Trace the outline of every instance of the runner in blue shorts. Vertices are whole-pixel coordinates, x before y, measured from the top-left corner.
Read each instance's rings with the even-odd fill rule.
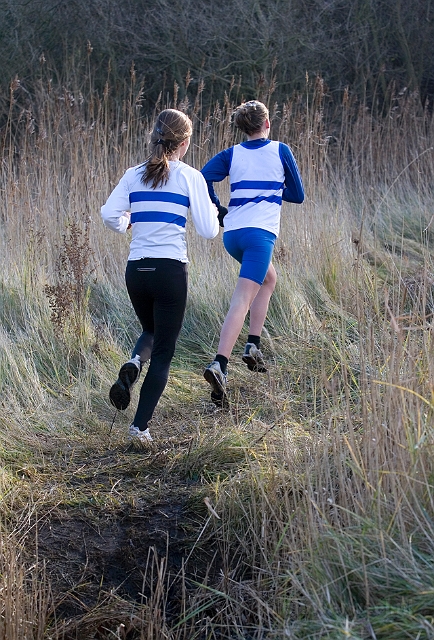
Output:
[[[224,229],[223,239],[226,251],[241,264],[240,273],[220,335],[218,350],[214,360],[204,371],[204,376],[212,388],[211,398],[217,404],[226,405],[227,365],[235,344],[241,332],[247,312],[250,311],[249,334],[242,358],[251,371],[267,372],[260,346],[260,338],[267,313],[270,299],[276,285],[276,272],[271,261],[275,242],[279,232],[282,200],[295,203],[302,203],[304,199],[304,189],[295,159],[289,146],[281,142],[268,140],[270,125],[268,109],[263,103],[254,100],[242,104],[235,110],[234,123],[246,136],[248,140],[216,154],[202,169],[212,202],[219,208],[219,220]],[[227,210],[221,205],[212,185],[229,176],[231,197]]]

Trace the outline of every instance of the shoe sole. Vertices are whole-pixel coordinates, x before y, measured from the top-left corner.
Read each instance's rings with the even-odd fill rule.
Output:
[[[224,386],[222,385],[217,377],[211,369],[205,369],[204,374],[203,373],[205,380],[213,387],[213,392],[217,395],[221,394],[226,395]]]
[[[131,388],[137,380],[139,372],[136,366],[131,363],[125,363],[120,370],[118,379],[111,388],[109,394],[110,401],[113,406],[119,410],[124,410],[129,406],[131,398],[130,388]]]
[[[266,373],[267,369],[264,364],[261,364],[256,361],[252,356],[248,355],[243,355],[242,358],[243,362],[248,365],[247,366],[250,371],[252,371],[262,373]]]

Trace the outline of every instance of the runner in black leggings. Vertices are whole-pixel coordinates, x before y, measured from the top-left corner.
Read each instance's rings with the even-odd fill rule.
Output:
[[[144,258],[140,260],[129,261],[126,270],[126,281],[128,293],[143,330],[133,351],[133,358],[139,354],[141,362],[146,362],[152,356],[140,393],[140,398],[133,424],[140,429],[147,426],[168,380],[170,364],[174,354],[176,342],[181,329],[186,305],[187,291],[187,265],[177,260],[158,258]]]
[[[126,281],[128,293],[143,330],[133,350],[131,359],[121,367],[117,380],[110,390],[110,401],[120,410],[126,409],[130,402],[132,388],[139,378],[143,364],[149,360],[150,364],[141,389],[139,401],[133,424],[129,427],[129,435],[143,441],[152,440],[148,424],[167,383],[170,365],[182,324],[187,300],[187,251],[185,239],[185,227],[189,208],[197,232],[205,238],[214,238],[218,232],[217,208],[210,201],[206,183],[200,172],[180,161],[188,149],[192,130],[191,122],[185,114],[172,108],[161,112],[155,123],[151,138],[151,155],[144,164],[127,170],[101,210],[104,223],[113,230],[122,233],[132,226],[132,237],[126,272]]]

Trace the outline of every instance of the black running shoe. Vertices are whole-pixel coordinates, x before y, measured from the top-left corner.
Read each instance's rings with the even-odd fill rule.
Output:
[[[131,398],[131,390],[132,388],[139,378],[141,369],[140,362],[140,358],[137,354],[134,358],[124,364],[121,368],[118,375],[118,379],[110,389],[109,396],[111,404],[119,410],[125,410],[129,405]]]

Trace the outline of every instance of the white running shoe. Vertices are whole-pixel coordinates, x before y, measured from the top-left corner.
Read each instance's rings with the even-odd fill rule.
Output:
[[[129,438],[132,439],[136,438],[140,440],[140,442],[144,443],[153,442],[153,440],[148,427],[147,429],[142,431],[140,430],[132,424],[131,426],[130,424],[128,435],[129,433]]]
[[[262,352],[260,350],[254,343],[246,343],[244,352],[242,358],[243,362],[247,363],[249,370],[262,373],[266,373],[267,369],[265,363]]]
[[[227,379],[227,374],[222,373],[220,363],[217,361],[213,361],[204,371],[204,378],[212,386],[211,401],[218,407],[225,408],[229,408],[229,401],[226,393]]]
[[[125,410],[129,405],[131,398],[131,390],[139,378],[141,370],[140,356],[136,354],[136,356],[124,364],[121,368],[118,375],[118,379],[110,389],[109,396],[111,404],[119,410]]]
[[[207,382],[211,385],[215,394],[221,395],[226,393],[227,375],[222,372],[221,367],[219,362],[215,360],[208,365],[204,371],[204,377]]]

